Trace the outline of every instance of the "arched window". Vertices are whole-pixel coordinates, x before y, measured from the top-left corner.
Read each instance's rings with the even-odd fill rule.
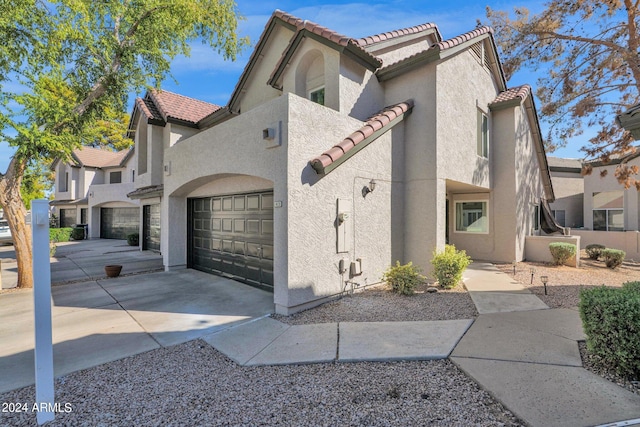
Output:
[[[311,50],[305,54],[299,63],[296,72],[296,93],[314,102],[325,105],[325,85],[324,58],[322,54],[319,50]]]

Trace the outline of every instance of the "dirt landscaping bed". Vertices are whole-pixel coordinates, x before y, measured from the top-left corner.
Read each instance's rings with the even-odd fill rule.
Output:
[[[511,276],[517,281],[528,288],[551,308],[574,308],[578,306],[580,290],[603,285],[615,287],[619,287],[624,283],[630,281],[640,281],[640,262],[626,261],[619,267],[614,270],[607,268],[603,262],[589,259],[584,251],[581,252],[580,267],[557,266],[545,263],[529,262],[520,262],[516,264],[516,273],[514,277],[512,264],[495,264],[499,269]],[[548,276],[547,295],[544,295],[544,287],[540,279],[541,276]],[[534,268],[533,283],[531,283],[531,268]]]
[[[352,295],[346,295],[335,301],[289,316],[272,315],[273,319],[292,325],[339,322],[371,322],[394,321],[424,321],[469,319],[477,317],[478,313],[473,302],[465,289],[461,286],[449,290],[439,289],[434,293],[427,292],[428,284],[418,286],[415,293],[410,296],[399,295],[392,292],[390,286],[384,284],[365,289]]]

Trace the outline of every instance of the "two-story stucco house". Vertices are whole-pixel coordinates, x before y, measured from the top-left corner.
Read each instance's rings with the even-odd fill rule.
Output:
[[[442,249],[447,241],[468,252],[476,260],[511,261],[525,258],[525,237],[533,232],[541,200],[553,201],[554,195],[530,87],[507,88],[490,27],[482,27],[445,41],[433,23],[357,39],[345,36],[277,10],[270,18],[227,105],[199,118],[190,114],[191,121],[172,119],[157,92],[137,101],[130,128],[136,141],[139,170],[138,189],[131,196],[157,206],[161,231],[160,246],[166,269],[193,268],[230,277],[274,291],[275,311],[286,314],[310,307],[348,289],[380,282],[383,271],[396,261],[412,262],[428,271],[434,249]]]
[[[125,239],[128,233],[139,232],[139,203],[128,198],[127,194],[134,190],[136,156],[134,149],[115,152],[104,149],[81,147],[73,151],[69,161],[55,160],[52,166],[56,176],[54,200],[50,203],[54,208],[54,213],[59,219],[60,227],[69,227],[75,224],[88,224],[88,238],[108,238]]]

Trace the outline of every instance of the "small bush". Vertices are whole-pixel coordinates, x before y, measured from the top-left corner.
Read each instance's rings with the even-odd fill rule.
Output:
[[[575,256],[577,251],[577,246],[573,244],[562,242],[554,242],[549,244],[549,249],[556,265],[564,265],[570,258]]]
[[[85,231],[84,227],[75,227],[72,229],[71,238],[74,240],[83,240],[85,237]]]
[[[70,228],[50,228],[49,231],[50,237],[50,241],[54,243],[64,242],[68,242],[70,240],[73,229],[69,227]]]
[[[626,252],[620,250],[607,248],[607,249],[602,250],[601,255],[603,258],[607,267],[611,269],[614,269],[622,264],[626,256]]]
[[[139,233],[132,233],[127,235],[127,241],[128,245],[133,246],[138,246],[139,244]]]
[[[640,281],[634,281],[632,282],[627,282],[622,285],[622,288],[626,291],[630,292],[634,292],[640,294]]]
[[[585,249],[587,254],[590,259],[594,260],[598,260],[598,259],[601,255],[602,250],[606,248],[604,245],[596,244],[590,244],[585,247]]]
[[[57,247],[54,242],[50,242],[50,257],[54,257],[57,249]]]
[[[455,287],[461,280],[464,271],[472,261],[470,257],[466,255],[465,250],[457,251],[454,245],[445,245],[444,251],[439,253],[435,250],[431,262],[434,268],[433,275],[441,287],[449,289]]]
[[[383,275],[382,280],[390,284],[395,292],[402,295],[413,295],[415,287],[423,283],[427,278],[419,273],[422,271],[417,267],[413,266],[412,262],[402,265],[396,260],[396,265],[388,268]]]
[[[579,310],[587,340],[588,351],[599,358],[605,367],[614,368],[619,374],[633,378],[640,378],[640,301],[639,282],[629,282],[622,289],[602,287],[582,290],[580,294]]]

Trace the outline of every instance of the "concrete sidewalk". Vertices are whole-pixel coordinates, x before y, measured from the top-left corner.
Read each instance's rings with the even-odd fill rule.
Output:
[[[203,337],[212,346],[239,364],[251,366],[262,365],[277,365],[334,362],[421,360],[442,359],[447,358],[459,340],[473,323],[473,319],[459,320],[411,322],[349,322],[291,326],[269,318],[264,318]]]
[[[577,342],[585,338],[577,310],[549,309],[535,296],[491,265],[474,263],[465,274],[465,284],[481,314],[451,354],[451,360],[516,415],[531,426],[594,426],[630,420],[636,421],[619,425],[631,426],[640,423],[640,397],[582,368]]]

